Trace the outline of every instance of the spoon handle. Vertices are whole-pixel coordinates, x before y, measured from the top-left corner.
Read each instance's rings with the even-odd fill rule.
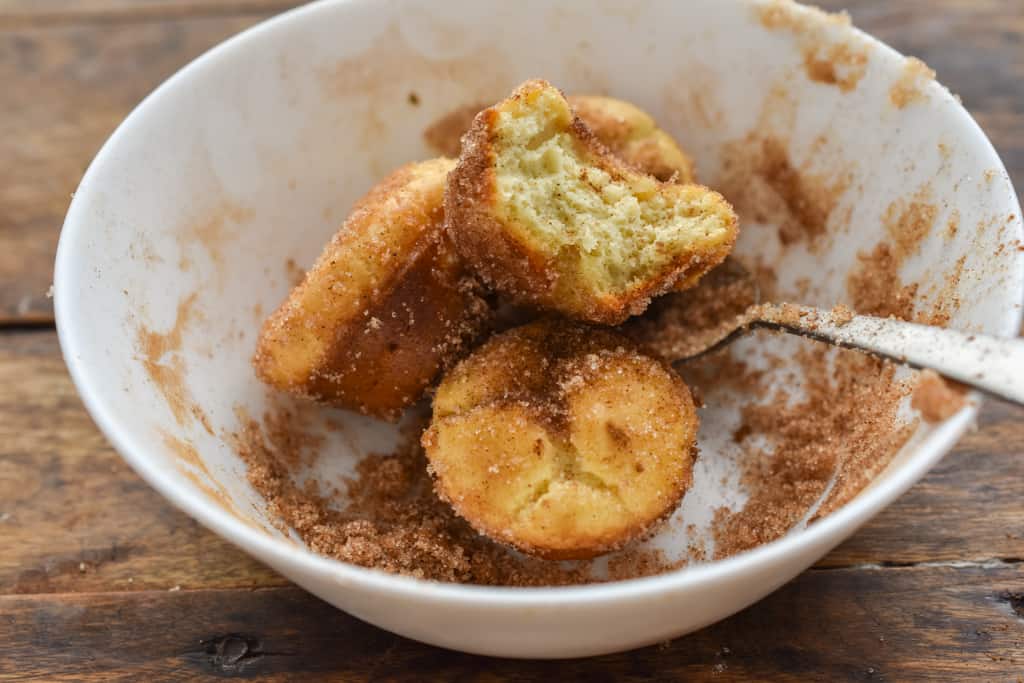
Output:
[[[841,346],[864,350],[916,368],[931,369],[947,377],[1013,403],[1024,405],[1024,338],[1001,338],[864,315],[855,315],[842,322],[829,311],[807,306],[786,305],[789,314],[760,317],[751,322],[752,326],[779,329]]]

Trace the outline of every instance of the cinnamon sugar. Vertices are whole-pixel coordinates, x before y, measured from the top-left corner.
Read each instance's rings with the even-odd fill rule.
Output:
[[[255,215],[251,209],[225,199],[211,211],[195,221],[185,226],[180,230],[178,240],[182,253],[178,265],[183,270],[187,270],[191,264],[184,251],[189,245],[196,244],[202,247],[220,274],[224,267],[223,248],[232,240],[236,238],[239,231]]]
[[[836,86],[843,92],[849,92],[855,89],[866,72],[869,58],[866,46],[843,42],[831,42],[828,33],[824,29],[830,25],[849,26],[850,19],[847,13],[830,14],[814,7],[802,7],[784,0],[758,5],[755,10],[762,25],[771,30],[788,30],[796,36],[804,56],[805,71],[810,80]]]
[[[954,209],[947,221],[945,234],[946,240],[951,240],[955,238],[959,229],[960,217],[960,213],[958,209]]]
[[[609,559],[608,566],[608,579],[613,581],[640,578],[646,576],[650,576],[685,567],[688,563],[686,559],[673,562],[668,560],[664,552],[658,549],[640,549],[632,552],[620,553]],[[701,556],[694,559],[703,559]]]
[[[836,86],[843,92],[849,92],[855,89],[867,71],[868,55],[863,49],[859,49],[845,43],[825,45],[811,43],[803,48],[805,70],[809,78],[814,81]]]
[[[902,109],[912,104],[926,99],[925,87],[935,79],[936,73],[922,61],[913,57],[907,57],[900,75],[889,91],[889,98],[892,105],[898,109]]]
[[[926,185],[907,198],[898,198],[887,207],[882,218],[887,237],[871,251],[860,252],[857,257],[858,262],[848,276],[847,289],[856,311],[863,314],[912,320],[914,316],[915,301],[918,295],[918,285],[913,283],[904,285],[899,271],[906,260],[917,253],[921,244],[929,235],[934,227],[938,211],[936,206],[929,201],[931,194],[930,188]]]
[[[637,545],[608,557],[607,572],[596,572],[591,562],[557,563],[524,557],[478,534],[435,495],[418,438],[428,419],[423,413],[405,427],[402,445],[392,453],[366,456],[357,466],[353,477],[341,483],[345,496],[308,482],[299,486],[299,474],[309,468],[312,454],[323,444],[308,436],[309,424],[299,412],[277,408],[258,421],[241,414],[242,429],[234,436],[235,448],[248,466],[249,480],[268,502],[268,513],[301,538],[314,552],[365,567],[437,581],[516,586],[565,585],[634,578],[678,569],[693,561],[725,557],[780,537],[807,519],[819,519],[852,499],[885,467],[915,427],[898,421],[896,409],[908,390],[894,379],[894,365],[856,352],[812,344],[790,359],[771,358],[766,367],[795,367],[804,375],[803,394],[769,379],[766,368],[754,369],[725,350],[688,364],[680,370],[696,396],[731,387],[741,399],[742,423],[734,437],[741,451],[742,482],[750,498],[740,511],[718,510],[712,528],[715,546],[712,552],[691,527],[691,544],[681,558],[670,559],[661,551]],[[717,285],[669,297],[659,320],[681,326],[691,323],[714,326],[751,302],[750,279],[726,267],[708,282]],[[647,334],[656,332],[657,314],[645,321]],[[689,294],[692,307],[678,305]],[[653,344],[672,344],[655,336]],[[674,327],[667,323],[664,332],[671,336]],[[785,316],[785,306],[777,306],[779,316]]]
[[[723,264],[709,273],[693,289],[668,295],[655,300],[645,313],[628,321],[621,328],[625,334],[663,358],[674,360],[688,357],[702,351],[742,324],[740,318],[758,299],[758,287],[745,268],[733,259],[727,259]]]
[[[929,201],[931,193],[929,186],[924,186],[908,198],[897,199],[888,206],[882,218],[887,234],[893,245],[893,254],[900,266],[909,257],[916,254],[922,241],[928,236],[932,229],[938,212],[937,207]]]
[[[780,538],[806,517],[820,518],[848,502],[885,467],[909,436],[912,427],[900,425],[895,412],[907,389],[894,381],[894,365],[850,350],[836,350],[830,365],[828,348],[817,344],[798,354],[797,360],[804,373],[803,397],[796,399],[788,388],[777,388],[766,403],[749,404],[742,409],[743,424],[735,437],[744,447],[754,434],[765,438],[768,448],[748,446],[743,482],[751,495],[744,507],[735,513],[723,508],[716,511],[713,527],[716,541],[715,558],[723,558]]]
[[[841,326],[845,325],[852,321],[855,313],[847,306],[843,304],[836,304],[830,311],[830,320],[834,325]]]
[[[752,133],[745,138],[726,145],[723,149],[723,171],[720,179],[721,191],[735,206],[742,220],[777,225],[779,238],[784,246],[803,241],[813,244],[827,232],[829,221],[850,182],[850,174],[841,174],[832,180],[793,165],[789,157],[787,143],[777,136]]]
[[[881,242],[871,252],[860,252],[857,256],[858,262],[848,276],[847,289],[854,308],[858,313],[883,317],[893,317],[909,321],[913,316],[918,287],[916,283],[904,285],[899,274],[900,261],[895,256],[889,243]]]
[[[366,456],[356,467],[355,476],[343,482],[348,502],[340,509],[331,505],[332,496],[320,494],[312,483],[300,487],[296,482],[297,465],[306,460],[309,444],[303,441],[306,427],[293,424],[294,412],[270,413],[260,422],[241,414],[241,429],[233,437],[235,448],[247,465],[249,482],[267,501],[269,515],[280,519],[284,527],[292,529],[313,551],[352,564],[434,581],[521,586],[564,585],[631,578],[663,572],[683,565],[685,560],[671,562],[659,551],[638,548],[621,552],[611,558],[607,577],[595,575],[589,563],[555,563],[524,557],[478,534],[435,495],[419,439],[429,417],[423,414],[403,428],[402,444],[392,453]]]
[[[966,404],[965,391],[962,386],[946,380],[937,373],[931,370],[922,370],[912,396],[911,407],[920,412],[921,416],[926,422],[933,423],[942,421],[957,413]]]
[[[161,393],[177,424],[183,427],[190,425],[194,421],[198,421],[208,433],[212,433],[212,428],[201,406],[194,401],[185,381],[186,366],[181,353],[184,332],[196,316],[194,309],[199,293],[193,293],[179,300],[176,310],[175,320],[171,328],[165,332],[156,332],[141,324],[136,331],[136,347],[141,356],[139,360],[151,381]]]
[[[961,302],[958,292],[961,279],[964,273],[966,262],[966,254],[957,259],[952,268],[945,274],[941,285],[931,298],[932,302],[930,309],[916,316],[915,321],[939,327],[948,327],[952,320],[953,316],[959,309]]]
[[[850,26],[851,22],[849,14],[845,12],[829,13],[819,8],[812,6],[801,5],[791,0],[775,0],[757,5],[755,9],[761,24],[767,29],[786,29],[796,32],[806,32],[829,25]]]

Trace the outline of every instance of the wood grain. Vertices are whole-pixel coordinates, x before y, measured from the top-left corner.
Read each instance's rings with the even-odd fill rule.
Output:
[[[0,415],[0,528],[5,542],[0,558],[0,593],[57,593],[91,591],[161,589],[173,587],[208,588],[281,586],[286,582],[170,506],[132,472],[106,442],[86,414],[68,378],[52,330],[0,334]],[[898,565],[926,562],[1024,558],[1024,456],[1024,409],[991,402],[982,415],[982,429],[967,436],[935,471],[844,545],[822,560],[819,566]]]
[[[988,567],[939,567],[868,570],[845,569],[807,573],[757,605],[725,621],[674,642],[626,653],[584,660],[553,662],[490,659],[445,651],[406,640],[361,623],[293,587],[249,592],[215,590],[88,595],[0,596],[0,638],[7,656],[0,658],[0,679],[35,680],[133,680],[190,681],[205,675],[298,680],[343,676],[347,681],[410,681],[433,680],[486,681],[590,680],[609,681],[688,680],[700,681],[915,680],[1014,680],[1014,673],[1024,670],[1024,564]]]
[[[0,100],[0,203],[0,242],[7,246],[0,255],[0,324],[52,321],[52,307],[45,295],[51,281],[53,252],[69,198],[86,166],[107,136],[140,99],[175,70],[213,44],[263,18],[264,11],[281,9],[293,3],[273,0],[10,0],[0,4],[0,80],[6,92]],[[1024,0],[940,0],[905,0],[895,4],[866,0],[830,0],[820,3],[832,11],[848,6],[855,23],[901,50],[922,57],[938,71],[940,79],[961,96],[993,140],[1018,187],[1024,186],[1024,113],[1019,84],[1024,81]],[[132,18],[130,31],[111,18]],[[17,13],[25,25],[9,23]]]
[[[266,13],[282,11],[303,3],[295,0],[4,0],[0,5],[0,27],[50,26],[61,24],[94,22],[99,23],[118,23],[159,20],[175,18],[247,13]]]
[[[287,584],[285,580],[209,532],[170,505],[134,474],[111,448],[85,412],[68,377],[52,331],[0,334],[0,475],[0,593],[25,593],[111,590],[168,589],[176,585],[210,587],[252,587]]]

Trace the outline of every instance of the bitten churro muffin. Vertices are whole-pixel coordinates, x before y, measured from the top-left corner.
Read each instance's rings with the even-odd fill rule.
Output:
[[[691,482],[698,420],[688,388],[671,368],[641,352],[628,340],[611,331],[562,320],[546,319],[496,335],[448,373],[435,394],[433,419],[422,439],[437,493],[479,532],[530,554],[550,559],[579,559],[593,557],[644,536],[675,509]]]
[[[732,208],[720,195],[701,186],[662,183],[620,161],[604,147],[574,113],[562,93],[545,81],[535,80],[522,84],[509,98],[481,112],[464,138],[460,160],[450,175],[445,197],[446,227],[462,256],[490,285],[518,302],[558,311],[575,319],[614,324],[643,311],[652,297],[673,288],[679,281],[691,281],[724,259],[735,241],[738,225]]]
[[[611,97],[591,95],[570,95],[567,99],[575,112],[598,140],[623,161],[663,181],[672,180],[679,183],[695,183],[693,163],[672,137],[658,126],[649,114],[631,103]],[[442,155],[458,157],[461,150],[461,138],[470,127],[475,117],[486,105],[466,105],[441,118],[424,132],[425,140]]]
[[[267,383],[289,392],[387,419],[396,419],[402,409],[419,399],[441,369],[480,330],[489,310],[443,231],[443,195],[446,176],[455,163],[449,159],[438,159],[404,166],[372,189],[357,205],[301,283],[263,326],[254,362],[258,375]]]

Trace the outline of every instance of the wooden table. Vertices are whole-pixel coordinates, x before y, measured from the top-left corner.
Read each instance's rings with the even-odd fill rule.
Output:
[[[987,403],[978,426],[925,480],[843,546],[773,596],[726,621],[671,643],[625,654],[567,663],[519,662],[468,656],[417,644],[361,623],[300,590],[176,511],[130,471],[93,426],[72,387],[59,354],[49,298],[53,252],[69,196],[99,145],[140,97],[196,54],[252,23],[295,3],[279,0],[0,0],[0,679],[79,680],[193,680],[205,675],[279,678],[522,680],[585,676],[606,680],[688,677],[696,680],[906,680],[911,679],[1024,681],[1024,409]],[[848,6],[857,24],[932,65],[989,132],[1019,188],[1024,188],[1024,0],[835,0],[828,9]]]

